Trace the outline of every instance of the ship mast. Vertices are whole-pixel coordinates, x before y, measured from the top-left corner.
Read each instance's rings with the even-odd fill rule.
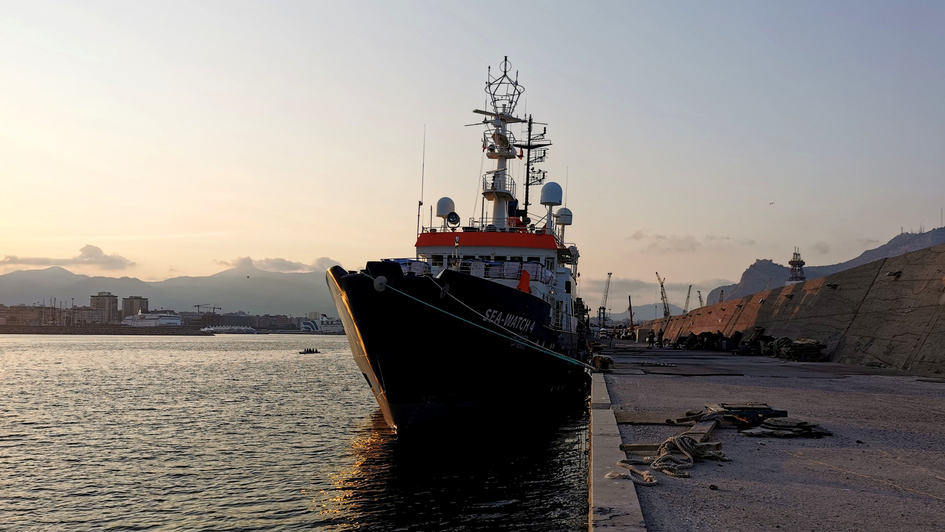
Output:
[[[500,66],[501,75],[494,78],[489,67],[485,91],[490,96],[492,111],[476,110],[472,112],[488,117],[482,122],[486,127],[483,137],[483,148],[488,158],[496,160],[496,168],[486,173],[483,179],[483,197],[493,202],[493,211],[490,225],[499,230],[503,230],[508,227],[509,203],[515,200],[515,183],[507,174],[508,160],[518,156],[514,146],[515,139],[508,128],[508,124],[525,122],[513,115],[515,108],[525,88],[518,83],[516,71],[515,80],[509,76],[510,65],[506,56]]]
[[[533,121],[533,117],[529,114],[527,124],[527,136],[525,142],[513,144],[516,147],[525,150],[526,155],[525,186],[524,207],[521,212],[523,216],[522,222],[526,224],[530,223],[527,212],[530,203],[529,198],[529,188],[533,185],[539,185],[544,182],[547,172],[537,169],[533,165],[544,162],[547,155],[547,148],[552,144],[550,140],[546,139],[547,127],[543,128],[541,133],[533,134],[533,127],[535,124],[544,125]]]

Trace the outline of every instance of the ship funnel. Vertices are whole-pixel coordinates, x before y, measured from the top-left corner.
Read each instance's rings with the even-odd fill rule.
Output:
[[[548,182],[542,187],[540,197],[540,204],[547,206],[557,206],[562,204],[562,199],[563,195],[562,188],[556,182]]]
[[[442,197],[437,201],[436,208],[436,216],[442,218],[447,218],[449,214],[455,210],[455,206],[453,200],[448,197]]]

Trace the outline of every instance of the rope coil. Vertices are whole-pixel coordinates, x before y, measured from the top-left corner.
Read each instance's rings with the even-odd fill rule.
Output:
[[[637,481],[631,474],[635,473],[640,474],[644,481],[648,480],[646,474],[650,471],[640,471],[631,466],[647,464],[652,469],[677,478],[690,478],[689,472],[684,470],[692,468],[697,461],[712,460],[727,462],[731,460],[721,451],[699,448],[697,439],[685,434],[669,437],[660,445],[657,456],[647,456],[640,459],[624,459],[617,462],[618,466],[631,470],[630,477],[624,476],[619,478],[630,478],[637,484],[649,486],[658,484],[650,473],[651,483]],[[683,457],[673,455],[674,452],[683,454]]]

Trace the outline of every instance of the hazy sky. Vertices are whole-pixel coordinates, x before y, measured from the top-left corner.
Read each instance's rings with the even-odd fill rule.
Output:
[[[424,125],[426,129],[426,205],[450,195],[463,219],[476,214],[482,154],[475,109],[483,105],[486,68],[508,55],[526,89],[522,106],[548,125],[554,147],[544,169],[567,190],[574,221],[566,236],[580,246],[583,294],[596,303],[600,280],[613,271],[616,296],[655,299],[655,270],[672,282],[671,301],[683,305],[677,285],[697,284],[705,292],[723,280],[734,280],[758,257],[785,263],[797,245],[810,266],[845,261],[905,230],[938,227],[945,196],[945,2],[266,2],[0,2],[0,258],[0,272],[58,264],[81,273],[154,279],[214,273],[246,256],[271,269],[321,268],[331,259],[355,269],[371,258],[413,256]]]

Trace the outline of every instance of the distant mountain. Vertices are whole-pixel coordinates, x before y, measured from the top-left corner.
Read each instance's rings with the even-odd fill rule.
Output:
[[[226,270],[213,275],[200,277],[178,277],[156,282],[148,282],[128,277],[115,278],[78,275],[58,266],[45,269],[16,271],[0,276],[0,304],[10,305],[42,303],[44,297],[49,305],[53,296],[67,305],[74,301],[76,306],[87,306],[90,302],[90,296],[106,290],[120,298],[136,295],[148,298],[151,311],[163,308],[179,311],[193,311],[196,304],[211,304],[222,308],[222,312],[245,311],[254,314],[283,314],[302,315],[313,310],[335,316],[336,312],[327,289],[324,272],[298,273],[279,273],[244,267]]]
[[[866,251],[854,259],[835,265],[804,267],[806,279],[811,280],[881,259],[896,256],[945,243],[945,226],[922,233],[901,233],[882,246]],[[727,300],[737,298],[784,285],[790,275],[790,267],[778,264],[768,259],[759,259],[743,273],[738,283],[719,287],[710,292],[706,301],[706,305],[718,303],[720,294]]]

